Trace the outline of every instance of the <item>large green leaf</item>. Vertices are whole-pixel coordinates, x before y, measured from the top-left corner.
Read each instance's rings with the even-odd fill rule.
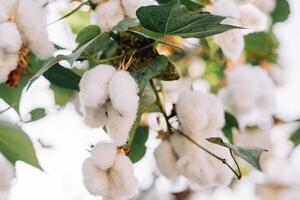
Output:
[[[98,35],[101,34],[101,30],[99,26],[95,25],[90,25],[86,27],[79,32],[76,38],[76,42],[81,46],[94,38]]]
[[[271,15],[273,23],[282,22],[286,20],[290,14],[290,8],[289,4],[287,0],[276,0],[276,6],[274,10]]]
[[[50,88],[53,91],[55,99],[55,103],[59,106],[65,106],[75,94],[75,91],[73,90],[63,88],[56,86],[52,84],[51,83]]]
[[[133,163],[135,163],[142,159],[144,156],[146,152],[146,148],[145,144],[148,138],[149,132],[148,128],[146,127],[138,127],[134,136],[130,149],[129,157]]]
[[[225,17],[217,16],[204,12],[195,12],[191,13],[182,5],[176,1],[171,2],[166,4],[146,6],[138,9],[136,14],[141,23],[141,25],[145,28],[162,35],[177,35],[185,38],[192,37],[197,38],[201,38],[213,35],[224,32],[237,27],[229,25],[221,24]]]
[[[71,70],[61,66],[58,64],[56,64],[56,65],[52,67],[47,71],[44,73],[44,77],[48,79],[52,84],[60,87],[68,89],[77,90],[79,91],[79,84],[81,77]]]
[[[267,150],[256,147],[245,147],[229,144],[224,142],[221,138],[217,137],[212,137],[214,138],[207,138],[208,141],[215,144],[225,147],[231,150],[236,155],[246,161],[256,169],[260,171],[262,171],[262,169],[260,165],[260,160],[261,154]]]
[[[22,161],[31,165],[39,169],[42,169],[37,159],[33,145],[30,139],[27,135],[21,128],[14,124],[10,124],[9,122],[0,121],[0,150],[3,155],[12,163],[15,164],[17,160],[18,161]]]
[[[222,130],[225,136],[230,142],[231,143],[233,143],[233,128],[239,129],[239,124],[237,120],[234,116],[227,112],[225,112],[225,125]]]

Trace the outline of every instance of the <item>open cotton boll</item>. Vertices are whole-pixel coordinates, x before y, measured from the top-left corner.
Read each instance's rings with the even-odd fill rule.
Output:
[[[116,71],[115,68],[109,65],[99,65],[89,70],[84,73],[82,77],[79,85],[80,89],[80,98],[83,104],[90,107],[97,107],[100,105],[104,105],[108,98],[108,84],[114,72]]]
[[[272,12],[275,8],[276,4],[276,0],[253,0],[253,4],[257,6],[262,12],[267,14]]]
[[[95,165],[94,164],[92,159],[91,158],[87,158],[84,162],[82,168],[83,178],[83,182],[86,188],[90,194],[102,196],[106,195],[108,190],[109,190],[109,186],[108,177],[106,171],[101,170]]]
[[[118,111],[111,105],[108,108],[108,120],[106,126],[107,129],[109,134],[114,141],[114,142],[117,146],[121,146],[125,144],[128,138],[129,134],[129,133],[134,122],[136,117],[136,113],[129,113],[123,114]]]
[[[84,109],[83,114],[85,123],[90,127],[93,128],[103,127],[107,122],[108,119],[107,114],[107,109],[106,105],[102,105],[104,106],[92,107],[85,106]]]
[[[136,12],[140,7],[145,6],[153,5],[158,4],[153,0],[142,0],[144,1],[138,0],[121,0],[125,10],[125,12],[127,16],[132,18],[136,18]]]
[[[234,0],[217,0],[213,2],[212,8],[212,12],[213,14],[222,16],[227,17],[239,18],[239,10],[238,6]]]
[[[108,198],[111,199],[129,199],[136,195],[138,192],[138,182],[136,178],[134,176],[133,165],[129,158],[126,155],[122,154],[118,154],[114,164],[112,168],[111,169],[109,176],[110,180],[110,196],[113,197],[116,195],[120,197],[118,198]]]
[[[24,42],[28,42],[29,47],[31,51],[41,59],[46,59],[52,56],[54,49],[53,45],[49,41],[46,26],[47,28],[47,23],[46,19],[45,12],[41,6],[33,0],[18,0],[17,17],[17,25],[22,35]]]
[[[175,153],[171,144],[170,141],[164,139],[156,149],[154,153],[155,158],[157,166],[161,173],[169,179],[171,180],[175,180],[175,179],[178,175],[176,164],[177,159]]]
[[[1,23],[0,26],[0,50],[4,51],[6,53],[18,53],[19,49],[20,50],[22,43],[21,36],[18,30],[16,25],[14,23],[10,23],[8,22],[6,23]]]
[[[112,167],[116,158],[117,154],[117,147],[114,145],[110,143],[100,142],[92,149],[91,153],[91,157],[95,165],[98,167],[102,170],[106,170]]]
[[[240,57],[242,54],[244,47],[244,34],[242,30],[231,30],[224,33],[214,36],[214,41],[217,45],[221,47],[222,51],[226,57],[234,61],[237,61]]]
[[[17,1],[18,0],[0,0],[0,23],[7,22],[9,20],[10,16],[11,15]]]
[[[98,5],[95,12],[95,18],[96,24],[98,24],[101,28],[104,31],[108,31],[113,27],[119,23],[119,22],[125,18],[125,14],[123,9],[122,8],[121,1],[119,0],[108,0]]]
[[[133,78],[129,73],[130,72],[122,71],[117,71],[112,77],[109,83],[109,94],[111,102],[114,108],[120,112],[121,114],[132,113],[136,113],[138,108],[139,96],[137,95],[138,91],[138,86],[136,82]]]
[[[207,109],[209,105],[208,98],[206,98],[205,94],[200,92],[194,91],[186,91],[181,93],[179,97],[178,102],[176,105],[176,109],[179,121],[184,129],[188,134],[195,132],[199,132],[204,128],[206,127],[208,122]]]
[[[242,27],[246,28],[248,29],[245,31],[251,32],[265,31],[268,27],[268,19],[267,15],[262,12],[256,7],[252,4],[246,4],[240,6],[240,22]]]
[[[224,107],[221,101],[215,95],[208,93],[207,96],[210,105],[209,108],[207,109],[208,117],[208,124],[206,128],[220,129],[224,126],[225,122],[224,111],[225,113]]]
[[[0,83],[3,83],[7,81],[8,79],[8,77],[11,72],[12,71],[17,68],[18,64],[18,53],[11,54],[7,54],[0,51]]]
[[[12,164],[7,161],[1,154],[0,156],[0,193],[3,192],[8,192],[10,190],[12,183],[12,181],[15,175],[15,170]]]

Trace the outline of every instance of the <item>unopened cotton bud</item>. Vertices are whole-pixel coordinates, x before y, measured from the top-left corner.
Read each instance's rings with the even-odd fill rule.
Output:
[[[121,1],[119,0],[108,0],[98,5],[95,12],[95,17],[96,23],[100,26],[103,31],[108,31],[113,27],[119,23],[120,21],[124,19],[125,15],[125,13],[123,9],[122,8]]]
[[[33,0],[18,0],[17,14],[16,18],[17,20],[17,24],[18,28],[22,34],[23,40],[28,43],[31,51],[41,59],[46,59],[52,56],[54,49],[53,45],[48,41],[48,36],[46,27],[47,23],[46,19],[45,12],[41,6]]]
[[[109,81],[115,71],[115,68],[109,65],[99,65],[94,68],[84,73],[82,77],[79,85],[80,87],[80,98],[84,105],[91,107],[98,107],[99,105],[103,105],[107,101],[108,95],[108,87]]]
[[[100,170],[94,163],[92,159],[93,158],[89,158],[85,160],[82,167],[83,179],[84,177],[83,182],[86,188],[91,194],[96,195],[102,196],[106,194],[109,189],[109,185],[108,178],[106,171]]]
[[[91,157],[95,165],[101,169],[102,170],[106,170],[112,167],[116,158],[117,154],[117,147],[114,145],[109,143],[101,142],[102,143],[98,143],[92,150],[91,153]]]
[[[124,71],[116,71],[118,72],[114,73],[109,83],[109,94],[111,102],[111,103],[115,109],[119,111],[120,113],[125,115],[128,113],[134,113],[136,114],[138,107],[139,98],[137,94],[138,92],[138,86],[136,82],[133,78],[128,72]]]
[[[133,165],[129,158],[126,155],[122,154],[118,154],[116,158],[115,162],[112,168],[111,167],[110,178],[111,189],[110,193],[111,199],[118,199],[113,197],[117,196],[121,199],[129,199],[136,195],[138,192],[138,184],[137,180],[134,176]]]
[[[161,173],[168,178],[172,180],[174,180],[178,175],[176,164],[177,159],[175,153],[171,144],[170,141],[166,140],[165,140],[163,141],[162,141],[155,151],[154,154],[156,161],[157,166]]]
[[[4,23],[0,24],[0,51],[2,51],[6,53],[18,53],[19,49],[20,50],[22,43],[21,36],[18,30],[16,25],[13,23],[6,22],[8,23]]]

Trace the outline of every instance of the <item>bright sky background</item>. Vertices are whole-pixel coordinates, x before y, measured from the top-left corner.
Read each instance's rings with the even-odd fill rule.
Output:
[[[107,139],[101,130],[93,130],[84,125],[73,104],[69,103],[65,108],[58,110],[53,107],[54,103],[53,93],[47,89],[49,83],[45,80],[41,78],[25,96],[22,100],[23,104],[21,112],[26,113],[38,105],[47,108],[48,116],[40,121],[24,125],[23,127],[33,140],[35,142],[39,139],[48,145],[54,146],[50,149],[43,149],[39,143],[35,144],[40,162],[46,173],[37,170],[25,164],[21,163],[17,163],[17,180],[12,190],[11,196],[10,200],[92,200],[97,199],[87,193],[82,184],[81,169],[82,162],[90,154],[87,150],[91,144],[94,144],[102,138]],[[292,14],[287,22],[275,26],[275,32],[279,37],[281,44],[280,52],[281,64],[286,70],[286,74],[287,82],[285,86],[278,89],[278,113],[286,118],[295,119],[300,117],[300,58],[299,54],[300,40],[300,0],[290,0]],[[155,146],[155,142],[150,144],[148,157],[136,165],[136,174],[139,175],[142,186],[147,187],[151,182],[151,174],[155,164],[151,152]],[[59,44],[67,44],[68,47],[73,47],[71,35],[67,36],[60,31],[66,31],[66,26],[62,23],[50,27],[49,31],[51,35],[51,39]],[[251,199],[251,192],[253,192],[251,186],[242,184],[241,188],[235,197],[227,190],[223,189],[216,193],[214,199]],[[51,11],[50,22],[58,18],[58,14]],[[17,117],[11,111],[9,116],[13,121]]]

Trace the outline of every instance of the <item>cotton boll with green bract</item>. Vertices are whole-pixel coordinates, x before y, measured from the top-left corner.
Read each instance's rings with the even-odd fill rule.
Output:
[[[20,33],[17,28],[16,24],[8,22],[4,23],[1,23],[0,26],[0,51],[2,51],[5,53],[18,53],[22,45],[22,41]]]

